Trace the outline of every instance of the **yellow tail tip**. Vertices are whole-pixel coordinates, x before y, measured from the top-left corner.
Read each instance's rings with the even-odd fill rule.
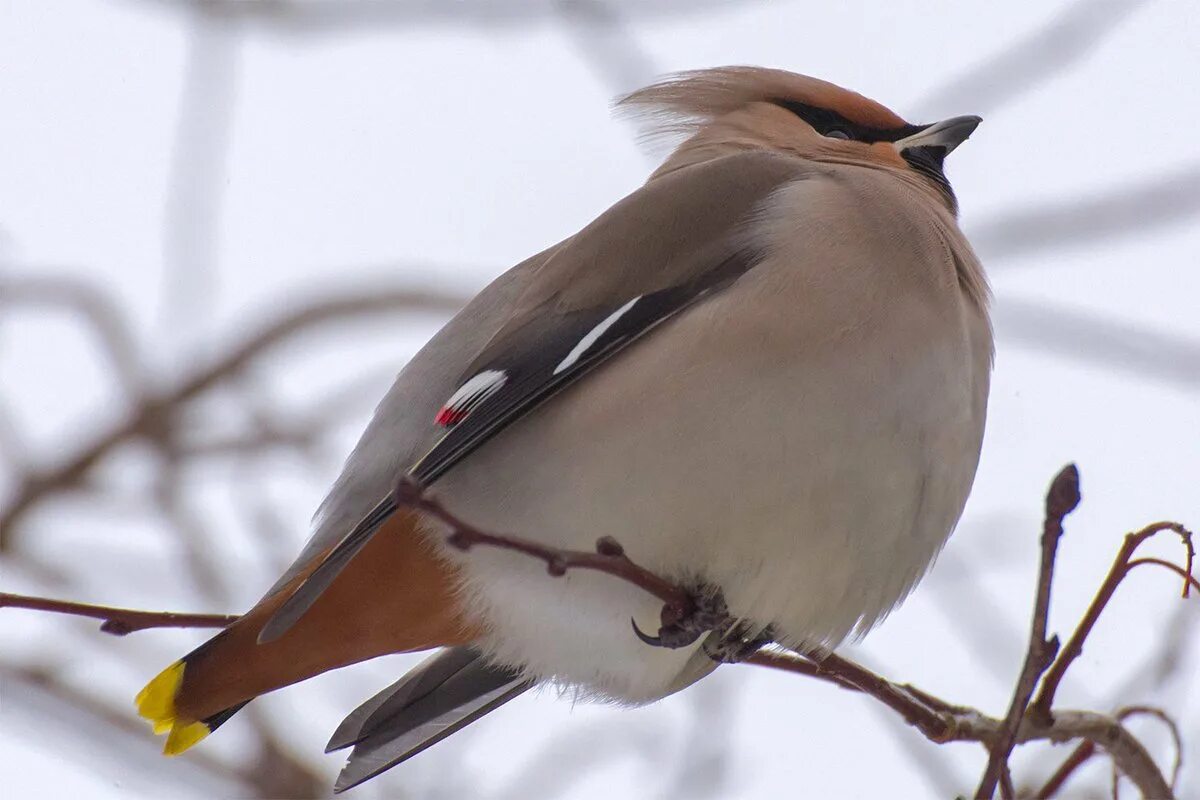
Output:
[[[185,665],[183,661],[177,661],[162,671],[145,686],[136,696],[135,701],[139,715],[148,720],[157,728],[162,725],[173,723],[175,716],[175,699],[182,681]]]
[[[182,753],[209,735],[210,730],[204,722],[187,722],[179,721],[173,725],[165,743],[163,751],[164,755],[173,756]]]
[[[155,734],[168,734],[163,753],[167,755],[176,755],[183,752],[207,736],[210,731],[205,723],[177,717],[175,700],[182,682],[185,666],[184,661],[177,661],[153,678],[137,695],[135,701],[139,715],[151,722]]]

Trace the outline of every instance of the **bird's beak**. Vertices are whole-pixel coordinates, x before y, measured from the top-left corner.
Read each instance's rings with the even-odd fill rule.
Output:
[[[929,146],[944,147],[946,155],[951,152],[971,135],[981,122],[981,117],[970,115],[951,118],[929,125],[918,132],[895,142],[895,147],[901,152],[909,148]]]

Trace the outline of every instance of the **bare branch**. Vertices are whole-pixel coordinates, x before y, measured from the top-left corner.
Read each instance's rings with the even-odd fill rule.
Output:
[[[1059,791],[1076,771],[1096,754],[1097,750],[1095,742],[1091,740],[1085,740],[1077,747],[1034,795],[1037,800],[1049,800]]]
[[[993,795],[1016,740],[1017,732],[1039,679],[1058,652],[1058,637],[1046,638],[1050,599],[1058,545],[1063,533],[1063,520],[1080,502],[1078,471],[1073,463],[1064,468],[1054,479],[1046,498],[1043,531],[1041,539],[1042,553],[1030,637],[1025,659],[1001,733],[990,749],[988,764],[975,795],[978,800],[989,800]],[[1005,786],[1005,800],[1012,800],[1011,786]]]
[[[810,659],[783,652],[761,651],[746,659],[745,663],[790,672],[824,680],[843,688],[867,694],[900,714],[908,724],[916,728],[930,740],[940,743],[954,740],[953,723],[940,710],[932,707],[907,688],[893,683],[862,666],[832,654],[819,658]]]
[[[561,577],[570,569],[584,569],[604,572],[639,587],[664,602],[663,623],[667,624],[684,618],[696,605],[688,593],[631,561],[617,541],[611,537],[604,537],[597,541],[595,553],[566,550],[548,546],[515,537],[486,533],[451,513],[437,500],[429,496],[420,485],[406,478],[399,482],[394,494],[398,504],[420,510],[448,526],[452,532],[447,541],[453,546],[465,551],[476,545],[485,545],[522,553],[545,561],[549,575]]]
[[[383,313],[423,311],[449,312],[459,309],[466,301],[458,294],[400,288],[376,287],[360,292],[314,301],[281,316],[235,344],[223,353],[180,379],[172,386],[158,393],[146,396],[132,409],[124,420],[98,435],[56,466],[30,475],[18,486],[13,498],[0,515],[0,552],[8,548],[16,525],[25,513],[51,493],[74,488],[95,465],[117,447],[131,440],[160,432],[162,423],[186,403],[223,380],[237,373],[266,351],[313,329],[331,322]]]
[[[157,628],[204,628],[225,627],[238,619],[237,615],[197,614],[169,612],[154,612],[82,603],[6,593],[0,593],[0,608],[20,608],[103,620],[99,630],[113,635],[122,636],[135,631]]]
[[[1200,342],[1153,331],[1149,329],[1049,304],[1022,300],[1011,296],[1001,296],[993,309],[993,319],[998,337],[1027,346],[1040,352],[1056,354],[1073,362],[1092,362],[1110,370],[1115,368],[1129,374],[1188,388],[1200,387]]]
[[[1180,524],[1173,522],[1156,522],[1135,533],[1128,534],[1108,574],[1075,630],[1055,662],[1047,671],[1037,698],[1030,707],[1030,713],[1037,719],[1044,722],[1052,718],[1051,709],[1056,692],[1069,667],[1082,652],[1085,641],[1120,584],[1133,568],[1130,563],[1134,553],[1141,544],[1157,534],[1166,531],[1174,532],[1179,535],[1185,546],[1187,554],[1187,575],[1189,581],[1185,583],[1184,597],[1190,584],[1191,570],[1194,559],[1194,550],[1190,532]]]
[[[1086,711],[1059,711],[1051,726],[1041,726],[1028,719],[1022,725],[1018,732],[1017,743],[1021,744],[1041,740],[1058,743],[1081,739],[1093,741],[1108,753],[1119,772],[1129,778],[1146,798],[1173,798],[1174,794],[1147,751],[1119,722],[1105,715]],[[985,741],[990,721],[985,718],[967,718],[963,720],[962,736],[967,740]]]
[[[1161,559],[1150,557],[1145,557],[1129,562],[1129,571],[1138,566],[1147,565],[1153,565],[1168,569],[1183,579],[1182,597],[1186,599],[1190,596],[1190,592],[1193,588],[1200,591],[1200,579],[1194,577],[1191,564],[1184,568]],[[1194,553],[1189,550],[1189,561],[1194,560]]]
[[[999,262],[1036,253],[1040,255],[1055,250],[1098,244],[1184,223],[1200,215],[1200,165],[1193,164],[1168,174],[1086,198],[1074,197],[1054,204],[1026,206],[972,226],[970,231],[972,243],[991,269],[1013,269],[1017,265],[1005,265]],[[1047,269],[1047,259],[1040,258],[1028,264]]]
[[[1183,742],[1179,727],[1173,718],[1160,708],[1149,706],[1129,706],[1118,710],[1115,716],[1117,720],[1122,722],[1133,716],[1149,716],[1161,722],[1167,729],[1173,743],[1175,754],[1173,762],[1171,777],[1171,787],[1173,791],[1176,787],[1182,766],[1183,754]]]
[[[951,109],[967,109],[972,113],[987,113],[1025,94],[1051,77],[1072,67],[1088,54],[1109,34],[1119,29],[1126,18],[1144,4],[1146,0],[1122,0],[1103,2],[1076,0],[1060,15],[1048,24],[940,88],[933,90],[915,105],[924,113],[944,113]],[[952,113],[967,113],[961,110]]]
[[[1028,718],[1023,720],[1016,732],[1015,744],[1024,744],[1035,741],[1064,742],[1080,739],[1091,741],[1109,753],[1118,769],[1133,781],[1147,798],[1172,798],[1172,791],[1143,746],[1114,719],[1105,715],[1086,711],[1059,711],[1050,725],[1040,725]],[[946,735],[930,736],[920,724],[913,725],[936,743],[956,742],[978,742],[991,745],[1008,735],[1007,722],[986,716],[971,708],[947,704],[909,686],[889,684],[900,695],[908,694],[925,702],[932,700],[944,707],[940,710]],[[746,662],[814,677],[854,691],[863,690],[836,673],[826,671],[805,659],[789,654],[760,652]],[[875,699],[880,699],[875,693],[866,692]]]

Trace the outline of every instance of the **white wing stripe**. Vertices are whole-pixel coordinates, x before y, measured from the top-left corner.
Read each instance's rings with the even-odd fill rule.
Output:
[[[453,424],[460,420],[480,403],[504,386],[507,380],[506,372],[498,370],[485,370],[472,377],[459,388],[444,405],[439,412],[437,420],[438,424]]]
[[[557,366],[553,374],[558,374],[571,366],[613,325],[630,309],[641,299],[641,294],[631,300],[604,319],[583,337]]]

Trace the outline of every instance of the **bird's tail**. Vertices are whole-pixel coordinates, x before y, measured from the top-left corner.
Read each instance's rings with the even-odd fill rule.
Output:
[[[176,755],[183,752],[201,740],[231,717],[250,700],[244,700],[202,719],[192,719],[177,708],[177,702],[188,663],[220,639],[219,635],[195,651],[170,665],[149,682],[136,696],[135,701],[139,715],[151,722],[155,734],[167,734],[163,752],[167,755]]]
[[[151,723],[156,733],[167,733],[165,754],[179,754],[208,735],[254,697],[330,670],[382,655],[464,644],[476,638],[479,631],[461,615],[456,594],[458,579],[455,569],[435,554],[423,538],[412,515],[400,512],[370,541],[296,624],[276,639],[259,643],[259,634],[263,626],[320,560],[299,574],[213,638],[161,672],[136,697],[138,712]]]

